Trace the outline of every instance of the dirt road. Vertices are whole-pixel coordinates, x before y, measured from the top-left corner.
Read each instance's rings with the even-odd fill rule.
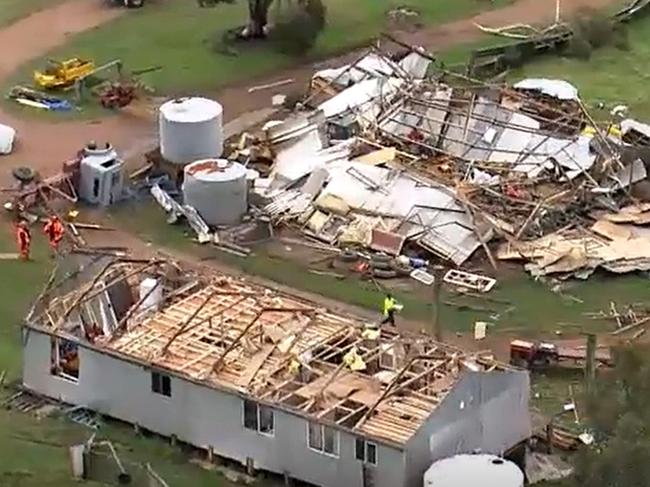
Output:
[[[147,125],[137,118],[123,115],[90,121],[51,121],[37,120],[32,116],[24,117],[8,112],[0,106],[0,122],[14,127],[19,132],[14,154],[2,158],[3,169],[0,173],[0,185],[10,182],[10,168],[20,165],[28,165],[46,174],[58,171],[62,161],[70,158],[87,140],[109,140],[119,146],[130,145],[149,132]],[[7,27],[0,31],[0,46],[3,46],[0,67],[0,83],[5,82],[8,77],[23,64],[65,43],[69,36],[91,29],[115,18],[123,13],[123,9],[107,8],[102,0],[71,0],[48,9],[37,12]]]

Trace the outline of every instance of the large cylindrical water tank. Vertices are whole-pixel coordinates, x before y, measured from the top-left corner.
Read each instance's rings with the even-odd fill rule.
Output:
[[[523,473],[516,464],[493,455],[479,454],[475,455],[458,455],[435,462],[424,474],[424,487],[524,487],[524,477]]]
[[[247,209],[247,169],[239,163],[222,159],[208,159],[196,161],[184,167],[184,180],[182,189],[184,203],[195,208],[208,225],[214,226],[235,224],[240,222]]]
[[[178,164],[186,164],[200,159],[221,157],[223,150],[223,107],[217,102],[209,99],[197,97],[169,100],[159,108],[159,126],[160,148],[162,157],[168,161]]]

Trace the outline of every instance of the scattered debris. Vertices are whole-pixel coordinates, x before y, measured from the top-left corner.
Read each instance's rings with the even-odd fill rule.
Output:
[[[290,78],[266,84],[262,85],[254,86],[248,89],[248,93],[254,93],[254,92],[287,85],[295,82],[294,78]]]
[[[2,406],[6,409],[14,410],[26,413],[31,413],[36,412],[45,406],[55,404],[56,402],[46,397],[37,395],[24,391],[19,391],[14,394],[2,402]]]
[[[433,275],[422,269],[414,269],[409,276],[425,285],[429,286],[433,284],[435,280],[435,278]]]
[[[95,430],[100,428],[100,423],[97,419],[96,415],[93,411],[81,406],[75,406],[71,408],[64,411],[65,416],[74,422]]]
[[[67,100],[63,98],[54,96],[50,94],[21,86],[15,86],[8,92],[8,98],[13,100],[22,105],[46,110],[57,111],[69,111],[73,109],[73,105]]]
[[[7,125],[0,124],[0,155],[4,155],[11,154],[13,147],[14,142],[16,135],[16,130],[13,128]]]
[[[486,338],[487,334],[487,323],[482,321],[478,321],[474,323],[474,339],[478,341],[478,340],[482,340]]]
[[[491,278],[458,270],[450,269],[443,278],[443,281],[454,286],[459,286],[485,293],[490,291],[496,283],[496,280]]]

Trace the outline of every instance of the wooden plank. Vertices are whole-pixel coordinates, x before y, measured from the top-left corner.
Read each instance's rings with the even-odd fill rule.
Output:
[[[268,344],[263,347],[262,351],[254,355],[248,363],[243,373],[237,382],[240,386],[247,387],[250,382],[276,348],[275,345]]]

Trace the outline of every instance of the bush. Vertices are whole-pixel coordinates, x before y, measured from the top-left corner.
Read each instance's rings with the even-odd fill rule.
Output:
[[[571,39],[564,52],[566,56],[575,58],[583,60],[589,60],[591,56],[593,50],[591,45],[586,38],[581,35],[581,33],[576,32]]]
[[[629,49],[629,44],[627,36],[627,31],[624,25],[618,24],[609,18],[597,13],[587,11],[575,20],[572,27],[573,35],[564,53],[568,56],[586,60],[590,58],[592,50],[608,46],[613,46],[619,49],[625,50]]]
[[[600,15],[596,15],[589,18],[581,18],[576,21],[575,26],[575,30],[576,34],[580,34],[591,46],[593,48],[600,48],[613,43],[615,25],[613,21]]]
[[[321,0],[301,0],[281,16],[271,31],[269,37],[279,51],[292,56],[302,56],[313,47],[321,30],[324,28],[326,20],[326,9]]]

